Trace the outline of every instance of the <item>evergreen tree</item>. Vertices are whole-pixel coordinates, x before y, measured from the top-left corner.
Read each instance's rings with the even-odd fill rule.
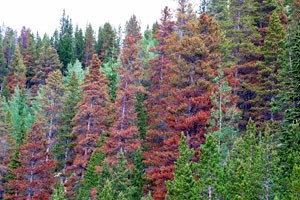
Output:
[[[176,200],[187,199],[196,199],[199,194],[196,189],[196,183],[193,171],[194,171],[194,164],[190,159],[194,156],[194,152],[190,149],[186,141],[186,137],[182,132],[181,137],[179,144],[179,151],[180,155],[175,163],[175,167],[174,178],[175,179],[166,181],[167,188],[167,192],[166,199],[172,199]]]
[[[52,152],[52,148],[54,147],[57,142],[59,132],[59,128],[61,124],[60,120],[60,116],[62,112],[62,107],[63,95],[65,91],[64,85],[63,84],[62,75],[60,69],[49,74],[48,78],[46,79],[46,83],[43,87],[42,94],[42,99],[41,97],[40,102],[41,112],[42,110],[41,116],[43,116],[45,120],[45,126],[46,124],[45,130],[47,135],[47,139],[48,143],[47,152]]]
[[[30,81],[34,84],[33,88],[33,92],[36,94],[40,84],[44,85],[47,78],[48,78],[49,74],[57,70],[60,70],[62,65],[60,62],[59,57],[56,50],[52,47],[47,44],[47,36],[42,46],[41,51],[39,57],[38,63],[35,69],[35,76]]]
[[[2,200],[5,187],[7,175],[9,170],[8,167],[14,154],[15,144],[15,140],[14,140],[12,135],[13,133],[13,129],[11,121],[7,119],[10,116],[5,116],[5,111],[2,98],[0,96],[0,144],[1,148],[0,153],[0,200],[1,198]]]
[[[75,59],[74,43],[73,34],[73,30],[72,21],[66,14],[64,9],[62,17],[60,20],[60,30],[58,34],[59,35],[57,47],[57,51],[61,62],[62,62],[63,66],[62,68],[62,72],[64,75],[68,64],[70,63],[74,63]]]
[[[290,27],[288,35],[288,40],[286,46],[286,55],[283,61],[284,63],[284,67],[281,72],[282,80],[283,84],[283,88],[280,95],[280,105],[283,105],[284,110],[285,108],[284,121],[289,124],[296,120],[300,119],[300,110],[299,86],[300,78],[299,74],[300,66],[300,58],[299,60],[300,52],[300,32],[297,24],[296,27]]]
[[[77,60],[81,61],[83,60],[84,50],[84,37],[82,29],[79,29],[78,26],[76,26],[74,35],[75,35],[74,41],[75,49],[75,56]]]
[[[200,190],[200,198],[203,199],[210,199],[208,200],[216,199],[220,199],[221,195],[221,186],[222,188],[221,182],[222,172],[221,163],[221,159],[220,155],[218,151],[218,144],[216,138],[213,134],[206,134],[206,143],[201,147],[202,151],[200,155],[200,161],[197,167],[199,181],[197,183],[198,187]]]
[[[20,87],[18,88],[23,88],[25,87],[26,79],[26,66],[25,66],[23,61],[23,57],[20,51],[20,48],[19,43],[16,47],[11,63],[11,67],[9,69],[8,78],[7,76],[8,83],[8,87],[9,89],[12,94],[16,86]]]
[[[6,76],[3,80],[1,87],[1,93],[2,97],[3,97],[8,100],[11,94],[9,89],[8,86],[8,82]]]
[[[141,149],[138,149],[135,153],[133,162],[133,166],[131,178],[132,185],[135,189],[133,191],[132,198],[135,199],[141,199],[141,198],[143,195],[143,169],[144,171],[143,159]]]
[[[281,166],[281,172],[282,172],[279,177],[280,181],[280,187],[281,185],[280,191],[283,197],[288,197],[289,195],[289,188],[294,187],[290,184],[293,184],[293,181],[297,180],[294,176],[296,175],[297,171],[293,171],[293,170],[297,170],[297,168],[300,164],[299,154],[300,150],[299,146],[300,138],[300,128],[299,123],[293,123],[288,126],[284,127],[283,131],[281,133],[281,145],[279,151],[279,155]],[[294,191],[290,194],[292,195],[292,193],[296,191]]]
[[[260,184],[264,178],[260,175],[264,173],[264,169],[260,166],[261,160],[260,152],[257,144],[256,129],[253,121],[251,119],[247,126],[247,132],[245,137],[237,139],[232,150],[225,163],[224,169],[225,175],[224,191],[224,195],[229,199],[259,199],[259,195],[261,195],[263,189]]]
[[[55,187],[55,188],[52,195],[51,200],[67,200],[67,198],[64,192],[64,185],[60,183]]]
[[[127,23],[126,30],[127,35],[124,37],[122,53],[120,58],[122,67],[119,68],[120,80],[119,86],[119,90],[117,95],[115,104],[117,108],[116,119],[113,124],[110,136],[106,142],[105,151],[108,155],[108,161],[113,163],[116,159],[116,156],[122,148],[127,159],[131,157],[128,161],[131,165],[133,159],[132,158],[133,153],[140,147],[140,138],[138,138],[138,129],[136,125],[137,116],[135,112],[134,107],[136,103],[136,94],[143,91],[143,87],[140,86],[141,71],[141,67],[138,58],[138,42],[141,38],[140,29],[135,17],[133,15]]]
[[[66,86],[64,93],[64,98],[60,101],[62,101],[61,110],[61,115],[59,116],[60,120],[60,126],[58,132],[58,137],[59,141],[55,146],[53,150],[55,154],[57,161],[57,168],[62,170],[63,174],[65,173],[65,169],[71,164],[74,157],[74,147],[76,144],[76,138],[71,133],[74,126],[71,122],[75,116],[78,111],[77,105],[81,98],[81,92],[78,81],[75,71],[73,71],[69,81]]]
[[[85,34],[84,47],[84,51],[82,59],[82,61],[81,61],[85,67],[86,67],[90,65],[94,54],[96,53],[94,45],[95,44],[94,33],[93,29],[91,24],[89,24],[86,28]]]
[[[251,109],[260,114],[256,114],[256,120],[262,123],[267,120],[275,121],[282,119],[282,115],[272,108],[275,101],[275,97],[277,96],[280,89],[281,85],[279,81],[279,71],[281,66],[280,62],[280,58],[283,52],[283,40],[285,36],[283,27],[280,22],[277,12],[274,11],[271,17],[264,42],[263,53],[265,61],[262,65],[259,70],[259,82],[256,83],[257,91],[257,96],[254,100],[256,105]]]
[[[4,57],[6,65],[6,68],[9,69],[11,65],[12,60],[14,53],[16,45],[16,32],[11,28],[6,26],[5,31],[2,46],[3,54],[4,52]]]
[[[26,134],[29,129],[34,122],[34,117],[30,111],[30,109],[28,105],[28,94],[26,90],[24,89],[19,89],[17,86],[14,91],[14,95],[12,96],[11,100],[8,101],[8,109],[10,110],[13,124],[13,128],[14,132],[13,135],[16,141],[17,145],[18,146],[22,144],[24,139],[26,138]]]
[[[280,161],[278,153],[278,140],[277,142],[278,133],[270,129],[268,123],[260,136],[260,140],[258,144],[258,154],[260,154],[261,158],[260,163],[261,161],[260,166],[262,179],[260,184],[262,189],[260,194],[256,195],[261,199],[274,199],[277,193],[278,195],[280,189],[279,184],[279,175],[283,173],[279,167]],[[269,124],[272,125],[272,123]]]
[[[79,178],[84,176],[84,172],[86,169],[88,161],[98,145],[100,135],[107,133],[110,122],[111,114],[111,105],[108,94],[107,80],[103,72],[100,68],[102,64],[97,55],[94,53],[92,62],[89,68],[89,73],[85,77],[84,82],[81,86],[82,92],[82,98],[77,107],[78,111],[72,121],[73,127],[71,135],[76,138],[75,157],[71,166],[66,170],[73,173],[67,184],[68,197],[73,197],[74,193],[74,188],[78,186],[76,182]]]
[[[229,84],[229,81],[235,81],[234,76],[231,70],[227,68],[227,74],[225,75],[223,67],[219,67],[218,72],[216,76],[213,81],[216,85],[214,90],[212,93],[211,98],[213,103],[213,107],[211,111],[211,118],[208,123],[211,124],[212,131],[218,140],[218,144],[219,148],[218,150],[221,156],[222,161],[224,161],[233,145],[235,139],[236,139],[238,131],[238,127],[237,125],[240,114],[240,112],[237,107],[237,103],[238,97],[233,93],[232,88]],[[217,131],[214,130],[217,125]]]
[[[116,60],[110,59],[109,60],[109,61],[103,64],[103,71],[105,71],[107,79],[108,79],[109,83],[108,82],[109,89],[109,93],[110,99],[112,103],[115,103],[116,98],[117,94],[118,85],[119,81],[119,75],[117,69],[116,69],[119,65],[119,64]]]
[[[9,185],[10,189],[15,193],[11,195],[7,194],[3,197],[10,199],[50,199],[51,194],[53,189],[54,179],[51,173],[55,166],[55,161],[46,158],[50,155],[46,153],[47,144],[46,136],[44,128],[44,124],[41,122],[35,122],[32,127],[28,134],[25,142],[20,147],[20,158],[21,166],[12,171],[15,175],[14,179],[10,180]]]
[[[105,180],[104,186],[101,192],[101,196],[100,194],[99,198],[96,199],[100,200],[114,200],[115,198],[113,194],[114,194],[113,186],[112,185],[111,181],[107,179],[108,180]]]
[[[70,63],[67,65],[67,69],[65,73],[66,74],[65,78],[65,82],[68,83],[69,83],[73,75],[73,73],[74,71],[77,79],[78,79],[78,83],[81,84],[82,84],[84,79],[85,74],[85,70],[84,72],[83,67],[80,61],[78,60],[76,60],[74,64]]]
[[[4,78],[7,74],[8,71],[6,65],[6,61],[4,55],[2,43],[3,43],[3,40],[2,31],[0,27],[0,84],[1,84],[3,83],[4,79]],[[1,89],[2,88],[4,87],[1,85]]]

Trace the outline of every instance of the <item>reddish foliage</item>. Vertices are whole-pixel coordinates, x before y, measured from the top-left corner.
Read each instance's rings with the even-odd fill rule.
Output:
[[[135,124],[136,122],[135,103],[136,101],[135,96],[138,91],[143,91],[143,88],[141,86],[137,86],[141,78],[140,64],[138,60],[138,51],[137,40],[134,36],[129,34],[125,38],[123,43],[124,45],[121,57],[122,68],[119,69],[120,79],[120,89],[118,92],[115,105],[118,108],[116,121],[114,122],[112,130],[110,136],[107,141],[104,148],[105,151],[108,155],[108,162],[115,162],[117,159],[117,154],[123,149],[124,154],[127,158],[140,147],[140,141],[138,137],[138,129]],[[132,160],[128,160],[128,162],[130,165]]]
[[[13,171],[15,178],[10,181],[8,185],[10,190],[14,191],[14,194],[10,195],[6,194],[5,198],[18,200],[25,199],[50,199],[51,194],[53,189],[54,182],[54,178],[51,173],[55,167],[55,161],[48,159],[49,153],[46,153],[47,144],[46,135],[44,128],[45,125],[41,122],[38,121],[33,124],[31,129],[28,134],[27,138],[25,142],[19,149],[20,155],[20,160],[21,166],[14,170]]]
[[[67,185],[68,185],[67,190],[69,196],[73,196],[75,191],[74,189],[76,180],[84,175],[84,171],[91,156],[98,144],[100,134],[104,134],[108,131],[109,121],[109,117],[111,117],[111,105],[108,94],[108,82],[106,78],[104,73],[99,69],[102,64],[95,53],[94,53],[92,63],[89,68],[89,74],[87,74],[85,78],[84,83],[81,87],[83,91],[83,95],[82,99],[78,104],[79,111],[74,118],[72,122],[74,126],[72,133],[77,139],[77,144],[75,148],[75,157],[72,165],[66,169],[68,170],[66,171],[73,172],[73,176],[68,180]]]

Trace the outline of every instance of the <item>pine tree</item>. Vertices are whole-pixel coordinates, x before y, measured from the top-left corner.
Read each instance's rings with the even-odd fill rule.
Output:
[[[216,76],[213,81],[216,85],[212,93],[211,98],[213,105],[211,112],[211,118],[208,123],[212,126],[210,131],[215,135],[218,141],[218,146],[219,146],[218,150],[221,156],[222,161],[224,161],[228,154],[237,136],[238,131],[238,127],[237,125],[240,114],[240,110],[237,108],[237,104],[238,96],[234,95],[233,90],[229,82],[236,81],[232,72],[229,68],[224,70],[222,67],[218,67],[218,72]],[[227,75],[224,72],[226,70]]]
[[[99,174],[99,168],[103,167],[103,162],[105,158],[105,154],[102,152],[102,148],[104,143],[105,136],[101,135],[97,149],[93,152],[89,161],[86,168],[84,178],[81,182],[80,191],[78,197],[77,195],[77,199],[85,199],[94,198],[92,197],[97,195],[92,193],[94,192],[93,191],[97,190],[98,186],[99,188],[100,182],[98,181],[102,181],[103,176],[100,179],[100,175],[104,174]]]
[[[202,150],[200,156],[199,154],[200,160],[200,161],[197,167],[199,181],[197,182],[197,186],[200,190],[200,198],[212,200],[213,199],[218,199],[220,198],[221,190],[222,185],[220,184],[222,175],[221,160],[220,154],[218,151],[218,144],[216,138],[213,134],[206,134],[206,142],[201,148]]]
[[[299,146],[300,138],[300,128],[299,123],[293,123],[288,126],[285,126],[281,133],[281,145],[279,149],[279,155],[281,167],[282,172],[279,177],[280,181],[280,191],[283,197],[287,197],[289,196],[288,192],[290,187],[292,183],[289,179],[293,180],[292,174],[297,172],[293,172],[293,170],[297,170],[296,166],[299,166],[300,161],[299,157],[298,152],[300,152]]]
[[[36,51],[35,47],[36,43],[33,33],[31,33],[30,29],[27,29],[25,34],[26,34],[27,39],[26,45],[26,49],[24,46],[23,53],[23,58],[24,64],[26,67],[26,84],[27,88],[28,88],[32,86],[31,79],[34,77],[35,73],[35,68],[37,64],[37,60]]]
[[[111,59],[116,59],[117,57],[117,38],[116,31],[115,31],[110,23],[106,22],[103,26],[104,27],[100,27],[98,33],[98,38],[96,46],[96,51],[100,58],[105,63],[109,61]]]
[[[15,145],[15,141],[12,136],[13,132],[12,125],[8,120],[4,119],[8,117],[5,116],[5,111],[2,98],[0,96],[0,145],[1,147],[0,154],[0,197],[2,200],[6,182],[8,172],[8,168],[12,158],[14,154]]]
[[[108,180],[105,180],[104,186],[101,192],[101,196],[98,198],[96,199],[101,200],[114,200],[115,198],[113,194],[114,194],[113,186],[112,185],[111,181],[107,179]]]
[[[239,95],[238,107],[242,110],[241,121],[240,119],[239,126],[243,132],[250,117],[254,120],[258,113],[253,113],[249,110],[255,105],[252,100],[256,97],[256,93],[254,85],[257,80],[258,82],[257,72],[258,68],[256,64],[259,60],[261,56],[260,48],[258,46],[259,42],[261,39],[261,35],[259,34],[257,26],[255,26],[254,13],[256,9],[254,1],[242,0],[231,0],[229,4],[229,18],[230,20],[227,27],[225,33],[228,40],[229,41],[225,43],[229,46],[223,47],[228,50],[226,61],[232,62],[228,65],[234,65],[235,71],[235,78],[239,80],[239,84],[236,84],[235,94]]]
[[[172,34],[175,28],[170,9],[166,6],[162,11],[162,16],[158,25],[158,29],[154,37],[157,41],[157,46],[153,48],[153,52],[158,55],[150,61],[151,65],[149,79],[148,81],[150,85],[148,89],[149,93],[148,98],[145,103],[147,108],[147,112],[149,117],[147,121],[149,127],[146,133],[146,137],[143,143],[144,149],[143,155],[146,168],[146,172],[147,176],[145,185],[146,187],[146,192],[154,191],[160,196],[165,195],[166,187],[162,187],[164,180],[164,174],[171,172],[165,165],[171,161],[165,157],[167,149],[164,148],[164,140],[168,138],[169,129],[167,124],[164,120],[164,116],[167,112],[161,112],[167,108],[167,101],[164,100],[169,91],[168,88],[166,75],[167,75],[169,71],[168,67],[171,62],[167,48],[168,46],[167,40],[172,36]]]
[[[299,29],[299,25],[295,25],[295,27],[290,27],[288,34],[288,40],[286,46],[286,55],[283,61],[284,63],[284,67],[281,72],[281,79],[283,83],[283,88],[280,94],[280,104],[283,105],[283,109],[285,109],[284,120],[287,124],[289,124],[296,120],[299,120],[300,116],[299,103],[300,105],[299,92],[299,84],[300,78],[299,74],[300,66],[300,62],[299,58],[300,52],[300,33]]]
[[[44,129],[44,124],[41,122],[35,122],[29,132],[25,142],[20,147],[20,158],[21,166],[12,171],[16,177],[9,182],[10,189],[14,191],[14,194],[10,195],[5,195],[4,198],[15,199],[50,199],[51,194],[53,189],[54,179],[50,172],[55,169],[55,161],[46,158],[50,155],[46,151],[47,146],[46,133]]]
[[[167,188],[167,192],[166,199],[174,199],[178,200],[185,199],[197,199],[198,193],[196,189],[196,183],[194,175],[194,167],[195,167],[194,163],[190,160],[194,155],[194,153],[189,147],[186,140],[186,137],[182,132],[181,137],[179,144],[179,151],[180,155],[175,163],[175,167],[174,178],[175,179],[166,181]]]
[[[75,59],[74,43],[73,34],[73,30],[72,21],[66,14],[64,9],[62,17],[60,20],[60,25],[59,38],[57,46],[57,51],[61,62],[63,63],[62,72],[64,75],[68,64],[70,63],[74,63]]]
[[[13,124],[13,131],[14,129],[13,135],[16,141],[17,145],[18,146],[22,144],[24,139],[26,138],[26,134],[29,129],[34,122],[34,117],[32,113],[30,111],[28,104],[29,99],[28,98],[28,93],[24,88],[20,90],[17,86],[14,91],[14,95],[12,97],[8,102],[8,108],[11,113],[11,116]]]
[[[94,32],[91,24],[90,24],[86,27],[85,36],[85,44],[84,53],[82,58],[82,62],[85,67],[89,66],[91,64],[93,56],[96,52],[94,46],[95,41],[94,36]]]
[[[51,197],[51,200],[67,200],[67,198],[64,191],[64,185],[60,183],[55,187],[55,188]]]
[[[8,100],[11,94],[9,89],[8,87],[8,83],[7,78],[6,76],[3,80],[1,87],[1,93],[2,97],[3,97]]]
[[[255,106],[251,109],[260,114],[256,114],[256,121],[265,122],[263,121],[269,120],[274,121],[283,119],[282,118],[281,114],[277,112],[272,108],[275,101],[275,97],[277,96],[280,89],[279,74],[278,74],[281,66],[280,62],[280,58],[283,52],[283,40],[285,36],[283,27],[280,22],[277,12],[274,11],[270,19],[269,25],[266,32],[266,36],[264,42],[263,53],[265,61],[262,65],[259,70],[259,82],[255,84],[257,88],[257,96],[255,100]]]
[[[89,68],[89,73],[85,77],[84,82],[81,86],[82,92],[82,97],[81,101],[77,104],[78,111],[72,121],[73,126],[72,134],[76,139],[77,143],[75,147],[75,158],[71,166],[66,170],[73,173],[72,178],[68,180],[68,185],[67,189],[69,197],[73,196],[74,189],[76,185],[75,181],[84,176],[84,171],[86,168],[92,154],[95,150],[98,144],[99,136],[107,133],[111,115],[111,107],[108,92],[107,80],[104,74],[104,72],[99,69],[102,64],[98,58],[96,54],[94,54],[92,62]]]
[[[41,116],[43,116],[45,120],[45,126],[46,124],[45,130],[47,135],[47,139],[48,143],[47,152],[52,152],[53,145],[54,146],[57,142],[58,135],[59,133],[59,129],[61,124],[60,120],[60,116],[62,112],[62,97],[65,91],[65,89],[63,83],[61,71],[57,70],[49,74],[48,78],[46,80],[46,85],[44,85],[42,92],[42,97],[40,100],[40,106],[42,110]]]
[[[132,198],[135,199],[141,199],[141,198],[143,195],[143,173],[144,167],[143,162],[142,151],[143,150],[139,149],[135,152],[133,163],[133,166],[131,178],[132,185],[135,189],[133,191]]]
[[[80,62],[81,61],[83,60],[84,50],[84,36],[82,30],[83,29],[79,29],[78,26],[76,26],[74,35],[75,35],[74,41],[75,49],[75,54],[76,60],[77,58]]]
[[[268,199],[274,199],[280,188],[279,185],[279,175],[283,173],[280,168],[280,161],[278,153],[278,140],[277,142],[278,133],[270,129],[268,123],[260,136],[260,140],[258,146],[258,154],[260,154],[261,158],[259,165],[261,175],[263,178],[260,184],[262,189],[260,194],[257,194],[261,200],[263,198]],[[270,124],[272,128],[272,123],[270,123]]]
[[[6,65],[6,68],[9,69],[11,65],[12,60],[16,45],[16,32],[11,28],[6,26],[5,31],[2,46],[3,54],[4,52],[4,57]]]
[[[68,83],[70,82],[72,75],[73,77],[73,73],[74,71],[77,79],[78,79],[78,83],[81,84],[83,83],[84,78],[85,74],[85,70],[84,72],[83,67],[80,61],[78,60],[76,60],[74,64],[70,63],[67,65],[67,69],[65,73],[66,74],[65,78],[65,82]]]
[[[45,40],[40,53],[38,63],[35,69],[35,76],[30,80],[34,84],[33,88],[33,92],[36,93],[38,89],[40,84],[44,85],[47,78],[48,78],[49,74],[57,70],[60,70],[62,65],[61,64],[59,60],[59,57],[56,50],[52,47],[47,44],[47,39],[45,39]]]
[[[3,40],[2,31],[0,27],[0,83],[2,86],[5,77],[7,74],[8,70],[6,66],[6,61],[4,55],[4,53],[2,49],[3,49],[3,44],[2,46]],[[4,86],[0,87],[3,88],[3,87]]]
[[[131,157],[134,152],[140,147],[140,140],[138,137],[138,129],[136,123],[137,118],[134,107],[136,103],[136,96],[137,92],[142,92],[143,88],[139,85],[141,77],[141,70],[140,63],[138,60],[138,41],[142,38],[139,32],[140,28],[136,20],[135,16],[133,15],[127,23],[126,30],[127,35],[124,37],[122,53],[120,58],[122,67],[119,68],[120,80],[119,86],[119,90],[117,95],[115,104],[117,107],[116,119],[112,126],[111,134],[106,142],[105,151],[108,155],[108,161],[112,162],[116,161],[116,156],[122,148],[127,159],[128,158]],[[128,162],[131,164],[132,160],[131,158]]]
[[[61,115],[59,116],[60,126],[58,132],[58,138],[59,140],[55,146],[53,150],[55,154],[57,161],[57,168],[62,170],[63,173],[65,173],[65,169],[71,164],[74,157],[74,147],[76,144],[76,138],[71,133],[74,126],[71,122],[75,116],[78,111],[77,107],[76,107],[78,103],[81,99],[81,91],[79,87],[79,83],[74,70],[70,79],[65,88],[64,94],[64,98],[62,100],[61,111]]]
[[[8,88],[9,88],[11,93],[13,93],[14,90],[17,85],[19,88],[23,88],[25,87],[26,79],[26,67],[23,62],[23,57],[20,51],[20,48],[19,43],[16,47],[15,52],[14,52],[11,64],[11,66],[9,69],[8,78],[7,76],[8,82]]]
[[[257,144],[257,134],[255,126],[253,121],[249,120],[247,127],[247,131],[246,135],[242,138],[237,139],[232,150],[225,163],[224,170],[225,175],[224,190],[224,195],[229,199],[259,199],[259,195],[262,194],[263,189],[260,184],[264,178],[260,175],[265,173],[262,168],[260,164],[262,162],[259,149]]]

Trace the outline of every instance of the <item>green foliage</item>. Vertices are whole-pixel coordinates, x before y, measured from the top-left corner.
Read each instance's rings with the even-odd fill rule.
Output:
[[[143,195],[143,168],[144,170],[143,159],[141,149],[138,149],[134,154],[133,166],[132,173],[131,177],[132,185],[134,188],[132,196],[133,199],[140,199]]]
[[[279,97],[280,101],[279,105],[281,105],[285,109],[285,113],[284,120],[287,124],[289,124],[296,120],[300,120],[300,102],[299,98],[300,70],[300,32],[299,25],[294,27],[290,27],[288,35],[288,39],[286,43],[286,49],[285,56],[283,60],[284,67],[281,71],[281,80],[283,84],[283,88],[280,93]]]
[[[289,185],[291,186],[288,191],[288,198],[286,199],[296,200],[300,198],[300,168],[299,164],[295,164],[289,180],[290,184]],[[299,157],[298,158],[299,160]]]
[[[216,89],[211,96],[211,99],[213,103],[213,107],[211,110],[211,118],[208,123],[213,127],[217,127],[219,129],[213,133],[218,141],[219,151],[223,162],[228,155],[228,154],[237,136],[238,130],[237,126],[240,115],[239,110],[236,105],[236,96],[232,92],[232,87],[228,84],[227,78],[224,74],[222,67],[218,67],[218,75],[214,78],[213,82],[216,83]]]
[[[274,11],[271,16],[269,24],[264,42],[263,51],[265,62],[260,64],[263,65],[259,67],[259,78],[254,87],[258,87],[255,89],[257,95],[253,102],[255,102],[255,106],[251,109],[257,112],[255,118],[263,123],[264,121],[271,120],[273,121],[282,119],[282,115],[278,111],[280,110],[274,105],[276,96],[280,90],[281,85],[279,81],[279,76],[278,72],[281,66],[280,61],[284,48],[283,47],[285,34],[284,29],[280,21],[278,14]]]
[[[74,71],[77,79],[78,79],[78,83],[81,84],[83,83],[85,75],[85,73],[83,69],[83,67],[81,63],[77,58],[74,64],[70,63],[67,65],[67,69],[65,73],[66,73],[65,80],[66,83],[69,83],[73,75],[73,73]]]
[[[222,179],[221,157],[218,151],[218,145],[216,137],[212,134],[207,134],[206,137],[206,143],[200,147],[202,150],[200,155],[200,161],[198,165],[197,163],[197,171],[198,171],[197,175],[199,179],[197,183],[197,187],[200,191],[200,195],[201,199],[220,199],[222,184],[220,184]]]
[[[11,100],[8,101],[8,109],[10,110],[12,118],[14,130],[13,136],[17,142],[17,146],[22,144],[27,132],[31,126],[34,122],[34,115],[32,114],[28,105],[28,95],[26,90],[24,89],[19,89],[17,86],[14,91],[14,95],[12,96]]]
[[[141,139],[145,139],[146,135],[147,127],[148,124],[147,123],[148,115],[147,110],[145,106],[144,101],[145,101],[147,97],[145,94],[141,93],[137,93],[136,96],[135,112],[137,113],[137,126],[139,129],[139,135]]]
[[[179,200],[186,199],[197,199],[198,193],[196,189],[196,182],[195,180],[193,170],[194,172],[194,165],[191,161],[190,159],[194,156],[194,152],[190,149],[186,142],[186,138],[184,134],[182,133],[178,148],[179,148],[180,155],[175,163],[175,167],[174,178],[172,181],[166,181],[167,189],[167,194],[166,198],[169,199]]]
[[[60,117],[61,122],[60,127],[58,138],[60,139],[53,149],[57,160],[57,169],[65,169],[70,164],[74,146],[76,145],[75,138],[71,133],[74,126],[75,125],[71,124],[72,120],[78,111],[77,107],[76,107],[78,103],[81,99],[81,91],[79,87],[79,83],[75,71],[72,71],[72,74],[66,86],[64,97],[62,101],[62,113]]]
[[[262,172],[259,165],[260,161],[260,157],[257,150],[257,145],[256,130],[254,124],[252,120],[250,120],[247,127],[247,132],[244,138],[240,138],[236,141],[232,150],[226,162],[224,167],[225,177],[226,182],[224,183],[226,197],[229,199],[258,199],[258,195],[261,194],[261,190],[260,183],[262,180]]]
[[[109,88],[109,94],[111,102],[113,102],[114,104],[117,94],[117,90],[119,81],[119,77],[118,73],[116,69],[119,65],[119,64],[116,60],[112,59],[109,59],[109,61],[103,64],[103,65],[100,70],[102,70],[104,71],[109,82],[108,84]]]
[[[101,196],[97,199],[100,200],[115,200],[114,195],[113,187],[111,181],[107,179],[108,180],[105,180],[104,186],[102,190]]]
[[[76,26],[75,31],[75,37],[74,41],[75,45],[74,44],[75,48],[75,56],[77,60],[81,61],[83,60],[84,50],[84,37],[82,29],[79,29],[78,26]]]
[[[288,196],[287,191],[292,187],[291,184],[290,180],[293,173],[294,173],[293,170],[298,170],[294,168],[300,165],[300,161],[299,157],[300,147],[299,145],[300,141],[300,128],[299,123],[293,123],[295,124],[291,124],[283,129],[281,138],[281,143],[279,151],[280,160],[281,164],[281,168],[282,174],[280,174],[279,179],[280,177],[281,192],[283,196]]]
[[[67,198],[64,191],[64,185],[61,183],[59,183],[55,188],[52,195],[51,200],[67,200]]]
[[[8,85],[7,78],[5,77],[2,83],[1,88],[1,95],[7,99],[7,101],[10,96],[10,91],[8,87]]]
[[[64,9],[62,17],[60,20],[60,30],[58,34],[59,38],[58,39],[57,50],[59,57],[60,61],[62,62],[63,66],[62,70],[63,74],[65,73],[67,66],[69,63],[73,63],[75,60],[74,44],[73,33],[73,28],[71,18],[70,20],[68,15],[67,17]]]
[[[118,155],[118,163],[113,165],[112,167],[112,171],[109,176],[105,181],[102,177],[102,181],[105,183],[103,187],[99,187],[100,191],[98,191],[98,199],[105,199],[105,195],[109,197],[109,198],[113,197],[113,199],[134,199],[133,196],[136,189],[133,184],[131,179],[130,178],[131,171],[127,167],[127,162],[124,156],[124,154],[122,150],[121,151]],[[106,190],[112,191],[112,193],[108,195]],[[106,175],[107,177],[107,173],[105,173]]]

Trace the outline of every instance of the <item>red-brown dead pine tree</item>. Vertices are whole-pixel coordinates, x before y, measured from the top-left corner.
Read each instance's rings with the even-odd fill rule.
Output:
[[[138,60],[138,42],[141,38],[139,31],[139,27],[135,17],[133,15],[127,24],[126,31],[126,36],[123,42],[123,46],[121,58],[121,62],[122,66],[119,70],[120,78],[120,87],[117,96],[115,106],[117,109],[117,116],[112,128],[110,136],[107,141],[104,148],[105,151],[108,155],[108,162],[117,162],[117,155],[122,149],[127,159],[129,164],[131,164],[133,160],[128,159],[140,146],[139,132],[136,125],[136,121],[137,117],[135,111],[136,93],[143,90],[142,86],[138,86],[140,81],[141,73],[140,64]]]
[[[167,47],[170,53],[170,58],[172,63],[170,66],[170,72],[167,78],[170,92],[164,101],[168,102],[165,111],[164,119],[171,131],[171,134],[164,138],[163,145],[163,153],[165,161],[158,169],[152,171],[153,180],[156,184],[156,189],[153,194],[154,199],[165,199],[166,188],[164,182],[165,181],[173,178],[174,164],[178,156],[178,142],[180,137],[180,133],[184,132],[187,137],[187,141],[190,147],[197,150],[199,146],[205,142],[205,135],[209,126],[208,121],[213,106],[210,97],[214,87],[213,78],[217,74],[217,70],[220,60],[219,46],[221,42],[221,36],[219,30],[219,26],[215,20],[203,14],[196,20],[185,1],[183,1],[178,14],[178,21],[176,34],[173,34],[172,38],[168,39],[168,43]]]
[[[145,192],[146,194],[150,191],[155,191],[154,197],[161,196],[165,193],[166,188],[162,186],[165,180],[172,177],[169,172],[174,170],[164,166],[170,166],[170,161],[166,153],[167,149],[165,149],[164,141],[170,137],[171,133],[170,129],[165,119],[166,110],[168,102],[166,100],[170,90],[170,85],[168,85],[168,78],[171,73],[169,68],[172,63],[169,56],[168,41],[172,36],[175,29],[175,23],[172,19],[172,15],[169,8],[165,7],[163,11],[155,38],[158,42],[158,44],[153,50],[158,56],[151,60],[150,76],[149,81],[151,84],[149,88],[149,95],[146,103],[149,116],[148,124],[150,128],[147,132],[145,141],[144,142],[145,151],[143,153],[144,159],[145,157],[144,163],[147,167],[146,174],[147,172],[147,178]]]
[[[98,146],[99,139],[101,134],[107,133],[111,115],[111,105],[108,93],[108,81],[103,71],[99,70],[102,64],[98,58],[96,54],[94,54],[91,64],[89,67],[89,73],[85,76],[84,82],[81,86],[83,93],[82,100],[78,104],[78,108],[79,110],[72,122],[74,126],[72,133],[77,139],[77,144],[75,147],[75,157],[72,165],[66,169],[67,171],[72,172],[72,176],[70,178],[67,182],[67,192],[70,197],[74,196],[75,191],[74,187],[76,186],[75,181],[84,176],[84,172],[92,154]]]
[[[14,192],[14,194],[5,194],[4,198],[13,200],[34,199],[41,199],[46,200],[50,199],[54,184],[54,177],[51,173],[55,167],[55,161],[47,158],[50,154],[46,152],[47,145],[46,132],[44,129],[44,125],[42,122],[38,121],[33,124],[31,129],[28,133],[27,138],[23,145],[21,145],[19,149],[21,166],[12,171],[15,176],[15,178],[11,180],[8,184],[10,190]]]

